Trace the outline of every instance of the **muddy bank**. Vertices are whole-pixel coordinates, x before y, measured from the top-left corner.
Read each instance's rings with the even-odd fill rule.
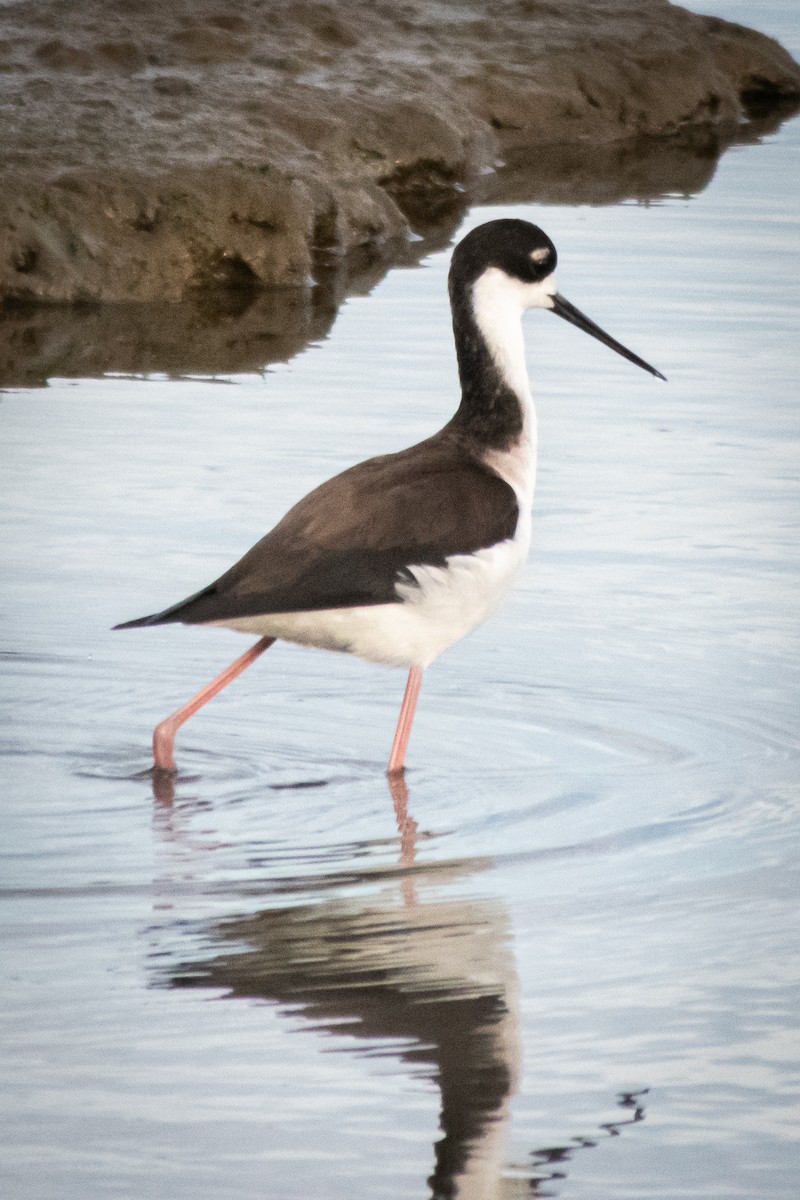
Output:
[[[19,302],[0,305],[0,387],[41,386],[53,377],[81,377],[108,374],[228,375],[262,371],[271,364],[286,361],[329,333],[341,303],[349,296],[368,294],[394,265],[414,266],[429,254],[448,246],[471,203],[614,204],[626,199],[657,200],[665,194],[699,195],[712,180],[720,155],[733,143],[717,129],[695,127],[667,140],[639,139],[592,146],[556,146],[523,148],[509,155],[505,168],[479,179],[471,188],[430,196],[425,206],[424,236],[377,239],[345,255],[316,251],[313,255],[314,286],[297,288],[219,287],[194,288],[180,301],[50,304]],[[739,127],[732,142],[745,145],[777,129],[779,113]]]
[[[118,0],[26,0],[0,9],[0,105],[3,111],[3,156],[0,168],[0,297],[26,302],[179,300],[199,290],[307,284],[319,261],[400,238],[460,201],[461,187],[474,194],[501,159],[523,159],[526,177],[556,186],[604,147],[623,159],[632,144],[662,138],[669,159],[672,139],[702,129],[717,146],[753,115],[800,95],[800,69],[775,41],[735,25],[689,13],[662,0],[529,0],[383,3],[244,0],[234,8],[212,0],[177,0],[169,5]]]

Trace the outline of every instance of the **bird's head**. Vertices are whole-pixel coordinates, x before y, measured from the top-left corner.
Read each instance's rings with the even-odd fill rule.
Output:
[[[660,372],[614,339],[557,292],[555,280],[557,253],[552,241],[538,226],[520,219],[499,219],[484,223],[468,233],[454,249],[449,276],[450,300],[455,304],[459,296],[470,295],[480,325],[480,307],[502,304],[521,313],[530,308],[542,308],[551,311],[592,336],[631,362],[661,379],[665,378]]]

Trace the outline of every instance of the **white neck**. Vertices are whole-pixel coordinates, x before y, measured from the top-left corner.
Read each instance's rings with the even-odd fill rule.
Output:
[[[480,333],[503,379],[519,400],[523,421],[522,436],[516,446],[504,451],[493,450],[486,453],[485,461],[513,486],[526,509],[530,507],[535,483],[537,443],[537,428],[536,413],[530,390],[521,320],[524,311],[530,307],[549,307],[547,301],[552,285],[551,279],[535,286],[516,281],[498,269],[490,268],[482,274],[473,287],[472,300],[474,317]]]
[[[525,294],[526,285],[515,281],[498,268],[488,268],[473,285],[472,294],[473,312],[478,328],[503,379],[518,397],[525,413],[532,405],[521,322],[522,314],[528,306]]]

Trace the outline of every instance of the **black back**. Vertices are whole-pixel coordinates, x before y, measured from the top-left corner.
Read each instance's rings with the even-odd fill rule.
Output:
[[[445,431],[401,453],[370,459],[323,483],[294,506],[281,521],[223,576],[199,593],[159,613],[126,623],[118,628],[178,622],[193,624],[279,612],[306,611],[398,602],[398,583],[414,583],[409,566],[443,566],[450,555],[468,554],[513,537],[520,511],[513,489],[479,461],[455,433]]]

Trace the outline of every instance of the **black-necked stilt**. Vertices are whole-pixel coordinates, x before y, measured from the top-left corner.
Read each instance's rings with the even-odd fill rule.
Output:
[[[529,390],[521,325],[523,311],[536,306],[556,313],[657,377],[665,377],[604,332],[555,291],[556,254],[552,241],[537,227],[520,219],[488,221],[468,234],[455,249],[448,278],[462,398],[454,417],[435,435],[404,451],[367,460],[332,478],[308,494],[232,568],[204,590],[156,614],[118,625],[122,628],[174,623],[221,626],[259,635],[261,640],[153,731],[154,766],[172,771],[174,735],[181,725],[277,639],[354,654],[370,661],[409,668],[408,679],[388,764],[389,775],[402,770],[423,670],[446,648],[482,622],[500,602],[529,547],[536,450],[535,414]]]

